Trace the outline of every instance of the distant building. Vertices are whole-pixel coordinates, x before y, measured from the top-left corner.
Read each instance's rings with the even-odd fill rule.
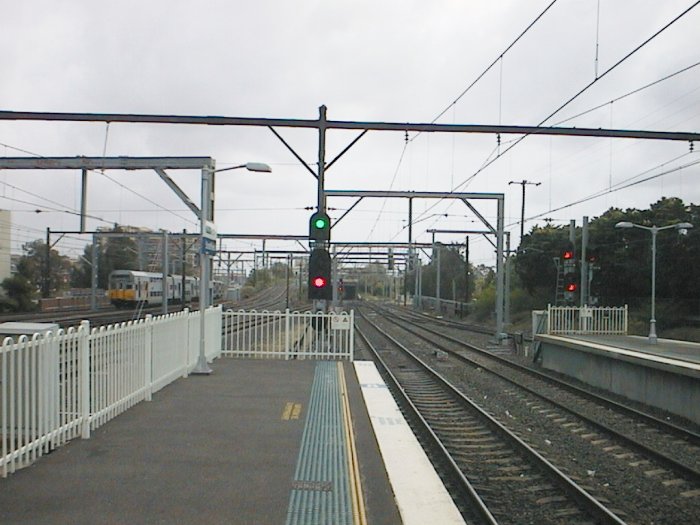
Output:
[[[5,279],[11,276],[11,212],[7,210],[0,210],[0,282]]]

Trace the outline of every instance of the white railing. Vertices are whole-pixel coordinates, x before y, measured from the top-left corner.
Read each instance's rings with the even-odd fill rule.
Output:
[[[0,438],[2,442],[0,461],[0,474],[4,477],[71,439],[78,437],[89,438],[90,432],[142,400],[150,400],[153,393],[179,377],[186,376],[195,366],[199,352],[199,312],[184,312],[122,324],[90,329],[88,321],[81,323],[80,327],[31,337],[22,336],[16,341],[7,337],[0,347]],[[221,354],[222,308],[208,308],[205,314],[206,355],[210,361]]]
[[[547,313],[547,333],[552,335],[559,334],[584,335],[626,335],[628,327],[628,310],[627,305],[620,307],[557,307],[549,305]]]
[[[279,359],[343,359],[354,360],[354,313],[327,313],[264,311],[228,311],[224,312],[223,319],[224,337],[222,355],[239,357]]]

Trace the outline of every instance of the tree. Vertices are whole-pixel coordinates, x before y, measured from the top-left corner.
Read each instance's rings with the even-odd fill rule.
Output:
[[[14,276],[4,279],[0,285],[5,290],[7,297],[0,300],[0,311],[11,311],[20,312],[31,311],[37,308],[34,302],[35,291],[35,287],[27,278],[19,274],[14,275]]]
[[[673,316],[665,315],[666,320],[697,313],[700,308],[697,291],[700,284],[700,268],[697,262],[700,258],[700,206],[686,205],[679,198],[662,198],[645,210],[612,208],[590,221],[588,250],[597,253],[597,260],[592,265],[591,295],[597,298],[600,305],[627,305],[641,311],[649,306],[651,271],[651,237],[649,232],[637,228],[627,229],[615,229],[617,222],[626,221],[645,226],[664,226],[680,222],[689,222],[697,226],[685,235],[678,235],[675,230],[661,232],[657,237],[657,260],[656,283],[657,305],[673,308]],[[558,259],[569,242],[569,228],[548,225],[544,227],[536,227],[525,237],[515,258],[515,270],[522,287],[535,298],[542,297],[543,306],[554,298],[557,269],[553,259]],[[581,228],[576,229],[576,247],[581,246]]]
[[[116,269],[135,270],[139,268],[138,261],[138,251],[135,241],[129,237],[107,237],[98,239],[98,251],[97,255],[98,265],[98,278],[97,287],[107,289],[109,274]],[[71,285],[78,288],[90,288],[92,284],[92,270],[93,244],[88,244],[84,249],[83,254],[76,265],[71,275]],[[120,233],[124,232],[124,228],[117,225],[110,231]]]
[[[22,248],[24,253],[20,258],[17,265],[18,274],[22,276],[37,290],[42,290],[50,296],[68,287],[72,264],[68,257],[60,254],[55,248],[49,249],[50,275],[46,282],[47,270],[47,248],[46,243],[38,239],[24,244]]]
[[[437,250],[441,250],[440,255],[440,295],[442,299],[452,300],[454,290],[456,294],[455,300],[464,301],[467,280],[466,269],[466,264],[463,256],[460,252],[460,247],[456,245],[448,245],[436,244],[431,263],[422,267],[422,293],[426,296],[436,296],[437,274]],[[415,270],[407,276],[406,285],[410,291],[415,288]],[[474,290],[473,277],[470,277],[469,290]]]

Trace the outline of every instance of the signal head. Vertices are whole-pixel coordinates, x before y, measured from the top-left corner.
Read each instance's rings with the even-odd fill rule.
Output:
[[[330,217],[324,212],[319,211],[313,214],[310,219],[309,234],[309,239],[318,242],[328,242],[330,239]]]
[[[331,272],[331,258],[329,252],[324,249],[314,249],[311,253],[309,258],[308,295],[309,299],[332,299]]]

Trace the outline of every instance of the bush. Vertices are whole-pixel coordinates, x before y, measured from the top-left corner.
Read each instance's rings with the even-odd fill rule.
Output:
[[[491,320],[495,314],[495,299],[496,295],[493,285],[483,289],[475,299],[472,304],[472,312],[478,321]]]

